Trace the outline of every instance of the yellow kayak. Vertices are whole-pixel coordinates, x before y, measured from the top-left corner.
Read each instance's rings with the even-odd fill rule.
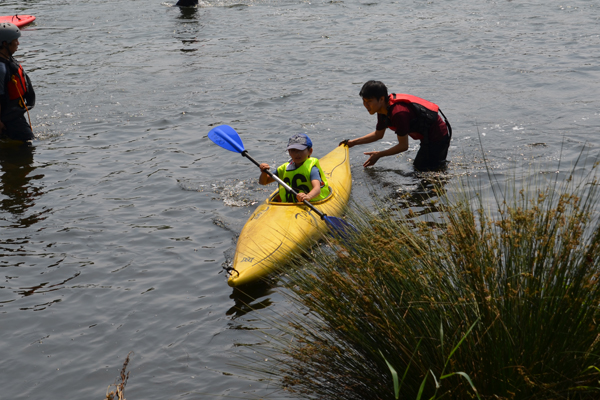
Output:
[[[256,281],[271,273],[277,266],[283,264],[295,252],[309,245],[311,241],[318,239],[328,228],[326,223],[314,212],[302,203],[284,203],[272,200],[278,193],[278,188],[268,199],[257,208],[247,221],[239,236],[233,263],[233,268],[228,279],[229,286],[238,286]],[[320,211],[331,217],[340,217],[349,200],[351,188],[351,175],[348,146],[340,146],[318,160],[331,188],[331,194],[326,198],[320,201],[311,203]]]

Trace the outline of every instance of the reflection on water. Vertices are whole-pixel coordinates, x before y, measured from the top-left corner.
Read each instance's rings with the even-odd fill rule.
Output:
[[[186,20],[195,20],[196,18],[198,9],[195,7],[180,7],[180,14],[179,19]]]
[[[181,50],[183,52],[194,52],[198,50],[195,44],[199,42],[198,35],[202,26],[199,20],[197,2],[186,2],[182,0],[176,5],[179,6],[180,14],[178,18],[182,23],[180,28],[176,31],[177,39],[181,40],[184,46]],[[193,4],[185,5],[189,3]]]
[[[36,208],[36,200],[44,194],[41,182],[44,174],[35,174],[34,158],[35,148],[22,146],[13,142],[0,142],[0,219],[6,236],[0,240],[0,265],[3,269],[5,280],[0,297],[0,307],[17,300],[39,293],[43,293],[56,290],[66,282],[55,283],[45,278],[43,283],[39,283],[37,273],[31,274],[29,268],[35,265],[39,260],[33,261],[32,256],[36,252],[30,250],[32,233],[27,228],[45,219],[50,210]],[[22,310],[42,310],[52,304],[60,302],[60,299],[45,299],[41,305],[34,299],[32,303],[18,308]],[[51,261],[49,268],[60,263],[63,259]]]
[[[385,211],[395,213],[404,214],[409,210],[413,214],[418,216],[440,212],[436,201],[446,192],[445,186],[456,176],[446,172],[407,172],[400,169],[395,170],[370,168],[365,170],[365,175],[369,177],[372,187],[371,191],[373,196],[381,201],[382,205],[391,205],[391,208]]]
[[[421,207],[430,212],[435,212],[438,208],[430,206],[432,199],[438,199],[445,194],[445,186],[454,177],[444,174],[437,174],[433,175],[420,177],[409,187],[401,187],[394,191],[394,194],[391,196],[397,204],[404,208],[410,208]],[[425,211],[420,214],[425,214]]]
[[[245,315],[250,312],[266,308],[272,304],[272,300],[268,297],[264,298],[274,292],[274,284],[268,281],[261,281],[254,284],[246,286],[242,288],[234,288],[230,298],[234,300],[234,304],[226,313],[226,315],[230,316],[234,319]]]
[[[44,215],[46,211],[28,214],[28,210],[35,205],[35,199],[43,194],[43,189],[39,186],[35,185],[35,181],[39,180],[45,176],[41,174],[35,175],[33,173],[36,168],[33,164],[33,156],[36,149],[19,146],[16,146],[3,143],[0,147],[0,167],[2,175],[0,177],[2,197],[0,201],[0,209],[7,212],[2,214],[2,218],[5,222],[4,226],[17,227],[28,227],[44,219]]]

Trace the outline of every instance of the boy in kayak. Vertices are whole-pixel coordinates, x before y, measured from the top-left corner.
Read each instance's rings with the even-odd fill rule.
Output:
[[[382,139],[387,128],[393,131],[397,134],[398,144],[386,150],[365,152],[370,158],[364,163],[364,167],[375,165],[379,158],[397,154],[408,150],[408,137],[420,141],[420,147],[414,161],[415,169],[423,171],[438,170],[446,165],[446,159],[452,133],[450,125],[446,118],[438,115],[441,111],[437,105],[415,96],[403,94],[394,94],[388,95],[387,87],[380,81],[368,81],[363,86],[360,92],[365,107],[371,115],[377,114],[377,123],[375,131],[359,138],[341,141],[340,145],[345,144],[350,148],[354,146],[371,143]]]
[[[278,177],[295,190],[299,194],[296,196],[292,193],[288,193],[284,187],[279,186],[279,193],[280,201],[287,202],[302,202],[306,200],[314,202],[321,200],[327,197],[330,193],[327,180],[319,164],[318,159],[311,157],[313,151],[312,146],[312,142],[306,134],[295,134],[289,139],[287,149],[291,158],[289,162],[285,163],[278,167],[275,173]],[[261,174],[258,181],[262,186],[276,181],[265,172],[271,167],[266,163],[260,164]]]

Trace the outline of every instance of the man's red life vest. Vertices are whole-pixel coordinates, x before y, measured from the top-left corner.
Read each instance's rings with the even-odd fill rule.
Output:
[[[4,95],[0,96],[0,103],[2,106],[0,117],[2,121],[9,121],[23,114],[29,109],[33,108],[35,104],[35,93],[28,77],[21,65],[16,62],[13,58],[7,59],[0,57],[0,62],[4,63],[6,67],[6,74],[4,78],[4,83],[5,91]]]
[[[423,99],[416,96],[405,94],[397,94],[393,93],[389,95],[389,105],[393,105],[393,104],[401,102],[408,103],[415,103],[419,104],[436,113],[439,111],[439,106],[433,103]]]
[[[438,117],[438,112],[442,115],[447,126],[449,138],[452,135],[451,127],[447,119],[439,107],[439,106],[433,103],[419,97],[407,94],[397,94],[393,93],[389,95],[389,100],[388,104],[390,108],[397,103],[401,103],[405,104],[413,111],[414,117],[410,122],[410,128],[412,132],[416,132],[423,136],[422,142],[428,143],[428,133],[434,123],[437,123]],[[393,127],[389,126],[388,129],[397,130]]]
[[[23,98],[27,92],[27,83],[22,66],[19,65],[16,73],[12,74],[9,79],[8,86],[8,90],[9,100],[14,100]]]

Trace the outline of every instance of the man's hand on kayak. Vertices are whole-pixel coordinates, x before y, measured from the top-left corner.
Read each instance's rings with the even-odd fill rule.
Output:
[[[348,147],[349,148],[353,147],[353,144],[351,144],[351,140],[350,139],[346,139],[342,141],[341,141],[338,146],[340,146],[344,145]]]

